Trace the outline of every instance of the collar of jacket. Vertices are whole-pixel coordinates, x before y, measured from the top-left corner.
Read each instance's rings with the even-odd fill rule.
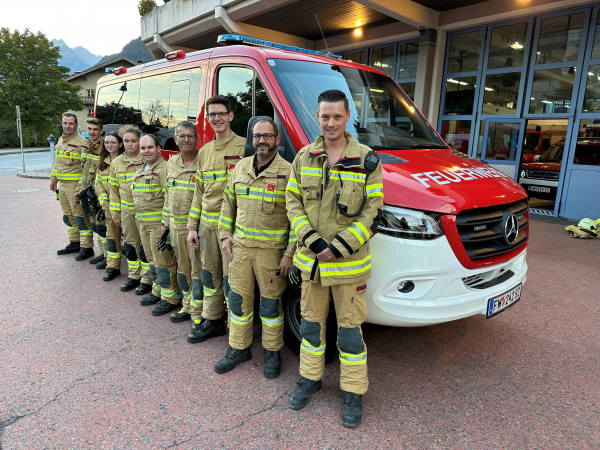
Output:
[[[249,159],[249,163],[245,168],[247,173],[254,179],[256,179],[264,176],[268,173],[277,174],[280,166],[283,159],[278,151],[277,152],[270,165],[257,176],[255,175],[254,166],[254,160],[255,156],[248,157]]]
[[[80,135],[76,132],[72,133],[74,134],[68,135],[64,134],[61,136],[63,142],[68,142],[75,138],[78,135]]]
[[[96,149],[97,146],[99,151],[99,148],[100,150],[104,139],[105,138],[101,136],[99,140],[94,143],[91,142],[91,140],[89,140],[88,153],[91,152],[93,153]]]
[[[190,169],[190,167],[198,166],[198,162],[200,153],[200,151],[198,150],[195,157],[193,161],[189,166],[185,166],[183,159],[183,154],[181,153],[171,158],[171,159],[175,159],[174,163],[183,171],[187,169]]]
[[[109,165],[110,165],[112,161],[111,162],[110,155],[109,155],[105,157],[104,162]]]
[[[232,131],[231,130],[231,134],[226,138],[220,139],[216,139],[216,135],[214,141],[214,145],[215,151],[219,151],[224,149],[237,135]]]
[[[160,155],[158,159],[151,165],[146,170],[152,171],[155,167],[163,161],[164,161],[163,157]],[[145,161],[144,162],[145,164]]]
[[[145,164],[145,162],[143,159],[140,151],[136,157],[130,161],[126,151],[125,151],[120,155],[119,154],[118,158],[122,158],[127,164],[132,164],[136,165],[141,164]]]
[[[345,167],[361,166],[361,153],[358,142],[355,139],[349,132],[345,131],[344,135],[347,141],[347,145],[340,159],[333,165],[341,165]],[[310,159],[327,155],[324,146],[323,136],[321,133],[312,145],[309,157]]]

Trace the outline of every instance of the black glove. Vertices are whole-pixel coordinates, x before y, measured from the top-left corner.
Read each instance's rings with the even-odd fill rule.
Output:
[[[104,209],[100,209],[96,215],[96,220],[99,222],[103,222],[105,219],[106,215]]]
[[[159,251],[165,251],[165,250],[169,251],[173,249],[173,248],[170,244],[170,231],[168,228],[163,234],[158,242],[158,247]]]
[[[296,266],[292,266],[289,271],[288,278],[291,284],[295,285],[300,283],[301,281],[301,275],[300,271]]]

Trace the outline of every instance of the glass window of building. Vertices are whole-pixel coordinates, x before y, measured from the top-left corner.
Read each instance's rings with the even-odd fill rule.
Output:
[[[372,50],[372,59],[371,66],[372,66],[384,72],[390,76],[394,77],[395,55],[395,45],[386,47],[379,48]]]
[[[543,19],[541,24],[539,40],[536,56],[536,64],[554,63],[568,61],[575,61],[578,59],[584,19],[586,13],[571,14],[562,16]]]
[[[584,103],[583,104],[583,112],[600,112],[600,65],[591,65],[588,69]]]
[[[598,15],[595,27],[594,38],[592,52],[591,57],[592,59],[599,58],[600,58],[600,14],[598,14]]]
[[[529,114],[569,113],[570,105],[574,81],[575,67],[565,67],[556,69],[538,70],[534,72],[532,85],[531,96],[529,107]]]
[[[346,60],[357,63],[364,64],[366,65],[367,59],[367,52],[365,51],[359,51],[361,52],[347,53],[346,56]]]
[[[579,125],[577,142],[573,159],[573,163],[579,165],[600,165],[600,119],[581,119]]]
[[[511,72],[509,73],[486,75],[484,90],[485,88],[482,112],[482,114],[490,114],[494,115],[501,114],[515,114],[516,112],[519,91],[521,72]]]
[[[399,83],[400,86],[404,91],[409,98],[414,101],[415,87],[415,82],[406,82],[402,83]]]
[[[469,115],[473,113],[477,77],[473,76],[472,77],[450,78],[446,79],[446,90],[443,113],[446,115]]]
[[[445,140],[448,145],[454,149],[464,153],[468,154],[470,135],[472,122],[469,120],[461,120],[457,121],[453,120],[446,120],[442,122],[441,137]]]
[[[454,73],[474,71],[478,70],[482,35],[482,30],[466,33],[453,35],[451,39],[450,48],[448,59],[448,73]]]
[[[491,37],[488,60],[488,69],[492,69],[510,67],[521,67],[523,63],[523,55],[528,23],[523,23],[493,28],[491,33]]]
[[[485,128],[485,120],[480,120],[479,131],[479,135],[477,138],[477,145],[476,158],[479,159],[481,158],[483,144],[483,140]]]
[[[485,159],[492,160],[515,161],[517,152],[521,125],[520,124],[510,123],[490,123],[488,132]]]
[[[417,76],[417,67],[419,46],[419,42],[413,42],[400,45],[400,52],[398,68],[398,79],[413,78]]]

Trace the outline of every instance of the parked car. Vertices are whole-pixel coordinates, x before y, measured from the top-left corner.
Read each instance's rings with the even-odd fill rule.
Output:
[[[522,162],[533,162],[535,156],[540,155],[552,145],[565,139],[565,131],[547,131],[527,130],[524,143],[523,142],[522,158]]]

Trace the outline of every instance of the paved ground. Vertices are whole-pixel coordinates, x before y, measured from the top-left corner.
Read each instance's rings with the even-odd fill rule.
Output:
[[[47,170],[52,168],[52,155],[48,150],[43,152],[25,152],[25,164],[26,172],[35,172],[46,169]],[[12,175],[23,172],[22,159],[21,153],[6,154],[0,152],[0,177]]]
[[[50,152],[50,148],[49,146],[47,147],[32,147],[24,148],[24,153]],[[0,149],[0,155],[21,154],[21,149],[19,148],[2,148],[4,149]]]
[[[43,180],[1,177],[0,196],[3,212],[0,216],[0,290],[3,301],[0,311],[0,448],[7,449],[357,449],[598,449],[600,445],[600,349],[598,257],[600,242],[570,239],[561,225],[533,221],[529,257],[530,272],[521,302],[490,321],[480,317],[425,328],[403,329],[367,329],[364,336],[369,348],[370,389],[364,399],[365,415],[361,428],[347,431],[340,424],[341,405],[337,362],[327,366],[323,389],[300,413],[287,408],[287,399],[298,378],[296,357],[285,348],[283,355],[284,370],[278,379],[266,381],[262,376],[262,358],[255,328],[254,359],[228,374],[218,376],[211,369],[227,347],[226,336],[193,346],[183,341],[190,323],[171,325],[167,317],[153,318],[135,295],[118,292],[119,281],[102,283],[101,273],[86,262],[77,264],[72,256],[56,257],[55,250],[66,243],[66,232],[60,218],[59,205]],[[44,189],[32,192],[14,192],[21,189]]]

